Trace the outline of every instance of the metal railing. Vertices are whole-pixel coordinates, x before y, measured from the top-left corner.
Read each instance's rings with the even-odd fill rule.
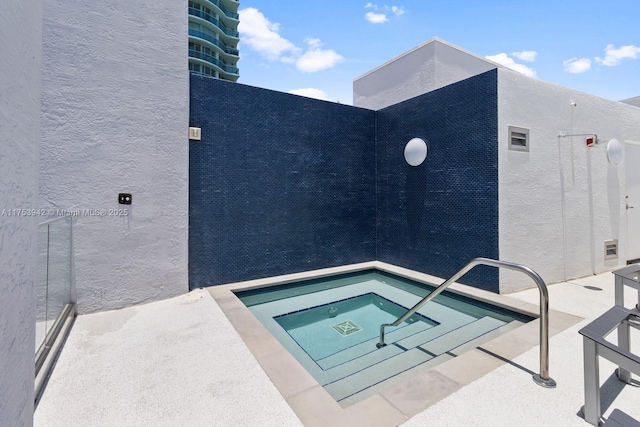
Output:
[[[187,33],[191,36],[197,37],[208,41],[221,49],[228,54],[238,56],[240,50],[226,46],[224,43],[207,33],[197,30],[193,29],[189,29]]]
[[[459,271],[444,282],[405,313],[390,324],[382,324],[380,327],[380,341],[375,345],[380,348],[385,346],[384,337],[385,336],[384,329],[387,327],[394,327],[399,325],[430,301],[445,290],[449,286],[476,266],[483,265],[499,268],[504,268],[521,272],[531,277],[539,289],[540,293],[540,370],[539,374],[533,374],[533,380],[539,385],[548,388],[553,388],[557,385],[553,379],[549,377],[549,321],[548,317],[549,303],[548,291],[546,285],[541,277],[533,270],[523,265],[502,261],[485,258],[475,258]]]
[[[238,74],[239,70],[237,67],[230,66],[225,64],[220,60],[211,55],[210,55],[190,49],[189,50],[189,57],[201,59],[211,64],[215,65],[224,71],[231,74]]]
[[[223,6],[219,0],[207,0],[211,3],[215,5],[228,17],[235,19],[239,19],[239,14],[235,12],[232,12],[228,10]]]
[[[213,16],[197,8],[189,7],[188,10],[190,15],[199,17],[213,24],[217,27],[221,29],[226,35],[237,38],[239,37],[239,32],[228,28],[220,21]]]

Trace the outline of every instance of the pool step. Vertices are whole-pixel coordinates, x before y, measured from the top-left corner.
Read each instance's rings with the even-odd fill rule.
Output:
[[[447,323],[440,324],[432,328],[400,340],[394,340],[390,337],[384,340],[388,343],[394,342],[399,345],[405,348],[414,348],[426,343],[437,338],[445,335],[453,331],[466,325],[474,323],[475,319],[470,320],[465,317],[447,319]]]
[[[324,371],[359,358],[371,353],[377,352],[376,344],[380,339],[374,338],[367,341],[363,342],[331,355],[317,361],[317,363]],[[386,334],[386,342],[393,342],[439,327],[440,325],[434,327],[422,322],[417,322],[400,328],[397,328]]]
[[[441,328],[436,335],[431,331],[440,328],[435,327],[425,331],[419,332],[401,341],[407,342],[415,340],[418,335],[430,341],[421,343],[412,348],[408,348],[396,345],[392,343],[380,349],[368,352],[357,358],[325,370],[321,383],[330,394],[338,401],[344,399],[417,366],[426,363],[434,366],[452,358],[458,354],[457,349],[474,347],[485,341],[492,336],[501,334],[517,326],[506,325],[503,321],[488,317],[483,317],[473,322],[467,323],[454,329],[448,328]],[[500,331],[501,328],[508,328],[504,331]]]
[[[519,321],[513,321],[503,325],[498,328],[488,332],[457,347],[449,351],[448,353],[453,355],[458,356],[469,350],[476,348],[487,342],[507,333],[525,324]]]
[[[378,349],[375,347],[375,343],[371,342],[369,346],[370,351],[365,354],[344,363],[340,364],[322,372],[319,382],[323,386],[327,384],[352,375],[358,372],[369,368],[406,352],[405,350],[394,345],[385,346],[384,348]]]
[[[484,317],[474,322],[467,324],[448,333],[419,346],[422,349],[434,355],[440,355],[479,337],[506,324],[500,320],[489,317]]]
[[[359,371],[349,376],[325,385],[324,387],[334,399],[339,401],[387,379],[416,366],[428,361],[434,357],[418,349],[411,349],[370,367]]]
[[[316,363],[324,370],[321,383],[326,383],[350,374],[364,368],[378,363],[386,359],[397,355],[406,350],[418,347],[430,354],[439,355],[452,350],[471,341],[479,343],[483,340],[482,336],[506,324],[502,321],[488,317],[484,317],[473,322],[466,323],[465,319],[458,322],[452,321],[447,324],[429,328],[419,324],[413,324],[387,334],[386,341],[388,345],[380,349],[375,346],[377,339],[366,341],[320,360]]]

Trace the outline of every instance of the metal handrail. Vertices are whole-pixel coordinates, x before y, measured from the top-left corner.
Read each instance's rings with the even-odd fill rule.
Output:
[[[508,262],[485,258],[475,258],[459,271],[444,282],[405,313],[390,324],[382,324],[380,327],[380,342],[375,345],[379,348],[386,346],[384,339],[384,329],[387,327],[397,326],[403,322],[423,306],[445,290],[449,286],[473,268],[479,265],[485,265],[500,268],[504,268],[521,272],[531,277],[538,287],[540,292],[540,374],[533,374],[533,379],[537,384],[547,388],[553,388],[557,385],[553,379],[549,377],[549,351],[548,347],[549,335],[548,331],[549,327],[548,313],[549,307],[549,300],[548,291],[545,282],[534,270],[522,265]]]

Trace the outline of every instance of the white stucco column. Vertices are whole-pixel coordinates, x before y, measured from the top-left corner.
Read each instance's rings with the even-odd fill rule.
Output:
[[[40,137],[40,91],[42,4],[41,0],[6,0],[0,9],[0,426],[30,426],[33,422],[35,339],[35,312],[34,285],[36,266],[37,219],[32,216],[21,215],[13,209],[37,209],[39,143]]]

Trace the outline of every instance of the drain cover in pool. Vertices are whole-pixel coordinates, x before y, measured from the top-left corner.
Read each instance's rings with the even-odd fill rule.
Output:
[[[331,326],[331,327],[343,336],[346,336],[357,332],[361,330],[362,328],[350,320],[347,320]]]

